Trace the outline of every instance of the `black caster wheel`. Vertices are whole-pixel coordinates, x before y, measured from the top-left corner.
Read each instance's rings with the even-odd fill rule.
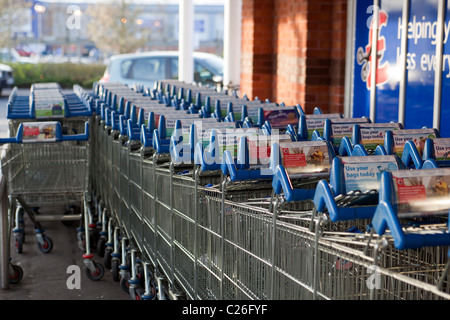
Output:
[[[120,281],[120,286],[125,293],[129,294],[129,289],[130,285],[127,278],[121,278]]]
[[[140,265],[137,268],[137,276],[139,280],[139,284],[141,288],[145,288],[145,282],[144,267]]]
[[[132,300],[143,300],[143,296],[145,291],[141,288],[136,288],[135,291],[134,297],[132,297]]]
[[[93,262],[95,267],[95,271],[92,271],[88,268],[86,268],[86,273],[87,277],[91,280],[96,281],[100,280],[104,275],[105,270],[102,264],[95,262]]]
[[[110,269],[111,269],[111,263],[112,259],[111,255],[112,253],[112,249],[110,248],[106,248],[104,253],[103,260],[105,268]]]
[[[44,253],[48,253],[52,250],[53,246],[53,242],[51,238],[47,236],[43,236],[43,243],[42,245],[39,241],[37,244],[40,251]]]
[[[113,259],[111,262],[111,268],[114,282],[115,281],[119,281],[120,279],[120,272],[119,267],[120,261],[117,259]]]
[[[9,274],[9,283],[12,284],[16,284],[20,282],[22,280],[23,276],[23,269],[19,266],[15,265],[11,265],[12,269],[12,273]]]
[[[100,237],[97,242],[97,254],[101,257],[103,258],[105,253],[106,243],[106,239],[104,237]]]

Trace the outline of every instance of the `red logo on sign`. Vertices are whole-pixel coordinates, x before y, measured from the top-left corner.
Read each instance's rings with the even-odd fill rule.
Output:
[[[377,86],[381,85],[385,83],[389,80],[389,63],[387,62],[381,63],[386,49],[386,44],[385,37],[380,35],[380,31],[382,27],[387,25],[388,15],[385,11],[380,10],[378,15],[379,27],[377,31],[377,43],[376,76],[375,81]],[[369,35],[368,44],[365,46],[365,50],[361,47],[358,48],[357,53],[357,61],[359,65],[362,65],[361,73],[361,77],[364,82],[366,82],[366,87],[370,90],[372,86],[371,81],[371,76],[372,70],[371,66],[372,60],[372,42],[375,25],[374,19],[371,20],[369,31]]]

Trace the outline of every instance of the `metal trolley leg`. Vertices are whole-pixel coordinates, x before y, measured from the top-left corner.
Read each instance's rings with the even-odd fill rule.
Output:
[[[127,238],[123,236],[122,238],[121,245],[122,258],[122,262],[119,267],[119,273],[121,278],[120,281],[121,288],[125,291],[123,292],[129,293],[129,284],[128,280],[130,279],[130,267],[127,263],[127,247],[126,245],[128,238]]]
[[[97,262],[93,261],[93,255],[90,251],[90,219],[91,215],[90,208],[87,201],[86,196],[84,199],[84,219],[85,241],[85,246],[86,252],[83,256],[84,261],[83,261],[86,267],[86,274],[88,278],[95,281],[100,280],[103,276],[105,271],[103,265]]]
[[[145,290],[141,297],[142,300],[155,300],[156,296],[156,290],[155,286],[153,282],[152,276],[149,270],[149,263],[145,262],[144,263],[144,270],[145,286]]]

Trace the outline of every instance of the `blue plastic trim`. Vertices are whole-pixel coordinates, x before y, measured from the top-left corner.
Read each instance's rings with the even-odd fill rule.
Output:
[[[88,141],[89,139],[90,132],[89,129],[89,123],[87,122],[85,122],[85,131],[83,134],[69,135],[61,135],[61,141]]]
[[[153,147],[159,155],[160,154],[166,154],[170,153],[170,139],[171,138],[167,139],[160,138],[159,131],[159,129],[155,129],[153,132]]]
[[[296,189],[292,188],[291,182],[286,170],[282,165],[278,165],[274,174],[272,182],[272,187],[276,195],[277,194],[281,194],[282,190],[284,193],[284,197],[287,202],[300,201],[309,200],[314,199],[315,189]]]
[[[141,127],[140,136],[141,142],[143,146],[144,147],[146,148],[153,147],[153,137],[150,133],[145,125],[143,124]]]
[[[315,107],[313,111],[313,114],[323,114],[322,110],[318,107]]]
[[[367,156],[368,154],[366,149],[360,144],[356,144],[353,148],[352,153],[351,151],[351,156]]]
[[[379,145],[378,145],[375,150],[374,154],[377,155],[387,155],[386,149],[383,146]]]
[[[348,137],[343,137],[340,144],[338,151],[338,154],[341,156],[349,156],[352,154],[353,150],[353,146]]]
[[[205,150],[201,142],[198,142],[195,149],[194,160],[195,163],[201,166],[202,171],[213,171],[221,169],[221,163],[219,160],[219,146],[217,138],[217,129],[212,129],[210,137],[210,142],[208,150]]]
[[[141,126],[138,124],[133,124],[131,120],[132,119],[128,119],[126,123],[127,123],[127,135],[129,138],[129,140],[134,140],[132,141],[139,140],[140,140],[140,132]]]
[[[412,141],[407,141],[405,144],[402,155],[401,159],[404,164],[407,168],[411,168],[413,166],[417,169],[421,169],[423,164],[423,161],[415,145]]]
[[[320,132],[318,130],[314,130],[312,133],[311,141],[328,141],[322,136],[321,136]]]

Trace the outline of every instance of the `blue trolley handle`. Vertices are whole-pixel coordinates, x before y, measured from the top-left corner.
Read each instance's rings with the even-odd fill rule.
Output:
[[[89,139],[90,132],[89,129],[89,122],[85,122],[85,128],[84,133],[80,134],[68,135],[62,135],[61,133],[61,140],[59,141],[88,141]],[[59,128],[60,126],[58,122]]]
[[[85,132],[81,134],[69,135],[62,135],[61,124],[58,122],[38,122],[41,124],[50,123],[55,124],[55,139],[41,140],[31,141],[29,142],[36,143],[61,142],[64,141],[88,141],[89,137],[89,123],[85,121]],[[11,143],[23,143],[24,123],[21,123],[18,128],[17,133],[15,137],[4,138],[0,138],[0,145]],[[31,124],[30,122],[26,124]]]

